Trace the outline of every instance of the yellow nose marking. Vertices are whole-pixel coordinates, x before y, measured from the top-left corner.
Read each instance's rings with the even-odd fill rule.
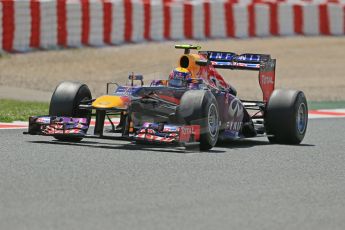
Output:
[[[98,108],[125,108],[126,106],[124,100],[119,96],[109,95],[105,95],[97,98],[92,104],[93,107]]]

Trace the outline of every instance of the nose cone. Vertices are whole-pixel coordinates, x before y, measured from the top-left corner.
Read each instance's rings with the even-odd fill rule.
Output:
[[[128,98],[122,97],[120,96],[110,95],[99,96],[92,104],[92,107],[97,108],[108,109],[115,108],[122,109],[126,109],[127,107],[128,102]]]

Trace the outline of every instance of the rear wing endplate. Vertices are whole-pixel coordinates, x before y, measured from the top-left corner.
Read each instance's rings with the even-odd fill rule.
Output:
[[[267,54],[256,54],[248,53],[239,55],[235,53],[231,52],[205,51],[199,51],[199,54],[205,57],[207,60],[202,60],[196,61],[196,64],[203,66],[211,65],[215,68],[224,69],[233,69],[246,70],[259,71],[259,82],[261,89],[263,93],[263,101],[267,103],[274,89],[275,85],[275,73],[276,59],[271,59],[271,56]]]

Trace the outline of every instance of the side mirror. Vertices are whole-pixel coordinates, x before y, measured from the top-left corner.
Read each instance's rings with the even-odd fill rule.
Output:
[[[136,80],[141,82],[141,86],[143,86],[144,82],[143,81],[143,75],[140,74],[136,75],[133,73],[131,74],[130,74],[128,78],[129,78],[130,81],[131,79],[131,86],[135,85],[134,84],[135,79]]]

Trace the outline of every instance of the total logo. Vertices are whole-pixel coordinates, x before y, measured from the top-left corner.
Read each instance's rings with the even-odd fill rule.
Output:
[[[235,119],[238,118],[242,118],[243,114],[243,106],[240,101],[236,98],[232,100],[229,107],[228,112],[231,117]]]
[[[272,84],[274,84],[272,77],[267,75],[262,75],[261,79],[261,83],[265,85]]]
[[[181,132],[182,134],[186,134],[189,135],[194,133],[194,131],[193,127],[189,126],[190,127],[183,126],[185,127],[181,127]]]
[[[198,139],[200,134],[200,129],[193,126],[183,126],[180,128],[179,137],[179,141],[184,142],[188,142],[192,140],[190,139]]]

